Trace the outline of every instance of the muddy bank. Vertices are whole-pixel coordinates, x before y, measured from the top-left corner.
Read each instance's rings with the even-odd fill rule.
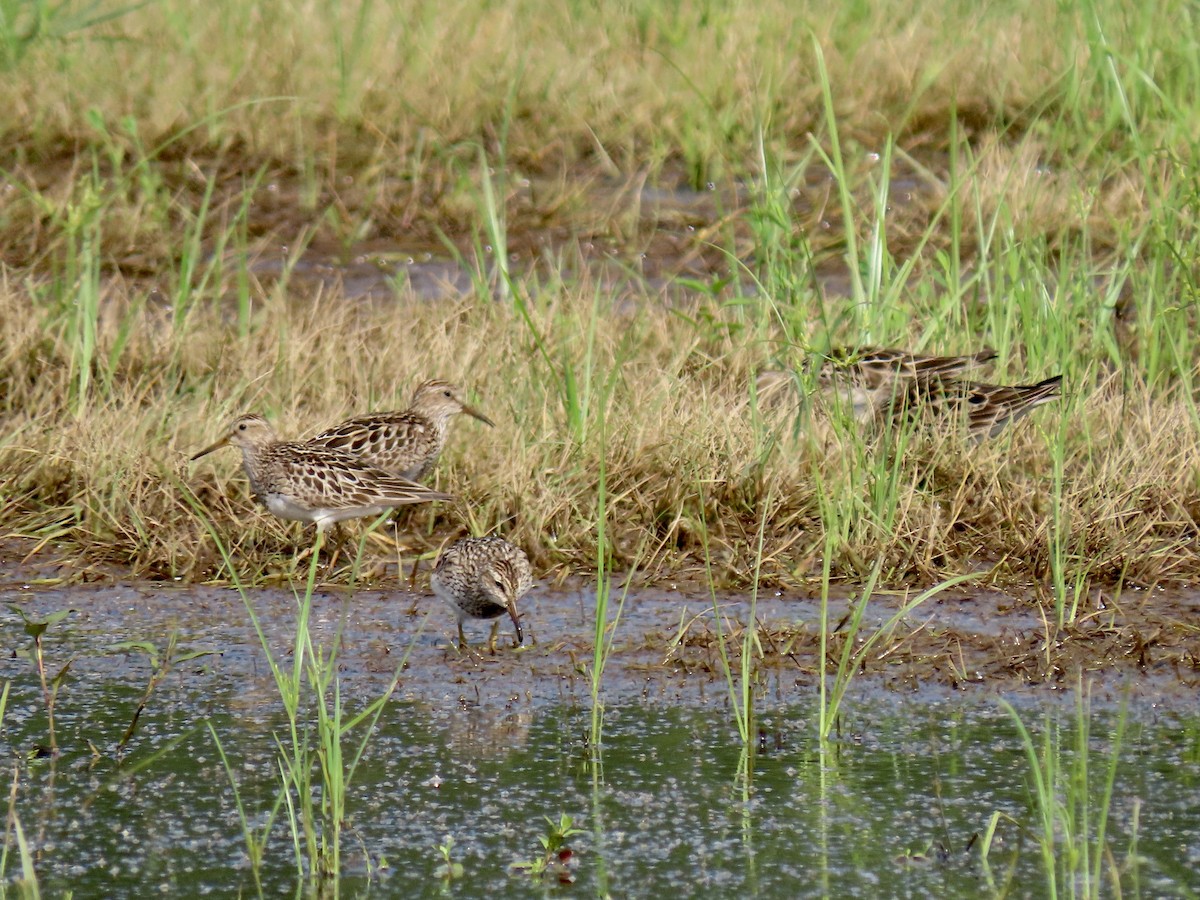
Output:
[[[458,179],[438,171],[421,190],[402,177],[341,171],[314,187],[307,174],[262,159],[223,157],[156,160],[152,165],[164,192],[144,202],[165,204],[163,215],[184,227],[184,211],[202,208],[206,202],[224,213],[203,224],[202,243],[205,266],[216,260],[268,285],[284,280],[294,293],[334,292],[348,300],[439,299],[467,294],[481,281],[497,284],[501,264],[521,279],[536,278],[549,261],[556,270],[601,283],[613,296],[642,300],[650,293],[676,299],[713,291],[753,296],[758,286],[735,262],[754,257],[754,222],[767,205],[783,204],[812,247],[813,281],[829,296],[847,296],[852,279],[841,254],[844,226],[834,173],[814,163],[779,197],[752,180],[731,178],[696,185],[684,169],[668,167],[652,178],[640,170],[624,176],[581,164],[566,172],[492,175],[505,212],[504,247],[493,247]],[[948,157],[936,153],[921,161],[893,160],[888,197],[895,252],[913,248],[943,199]],[[145,231],[105,233],[105,275],[144,290],[156,304],[173,304],[174,249],[148,225]],[[16,167],[14,178],[35,197],[70,191],[77,176],[77,159],[72,152]],[[14,225],[10,265],[35,269],[58,232],[47,226],[29,233]],[[223,229],[231,215],[245,215],[245,245],[233,248]],[[868,152],[848,162],[860,177],[878,170],[878,155]],[[101,182],[119,196],[123,175],[101,166]],[[248,186],[245,172],[266,168],[262,181]]]
[[[1200,594],[1189,590],[1130,591],[1060,630],[1036,602],[1004,593],[952,590],[929,600],[896,622],[892,619],[905,597],[885,592],[871,597],[857,641],[855,693],[1050,693],[1072,689],[1080,677],[1095,684],[1097,700],[1116,699],[1126,690],[1146,700],[1190,707],[1200,684]],[[487,623],[468,624],[469,651],[457,650],[453,614],[428,591],[421,576],[415,590],[322,588],[314,594],[310,627],[316,644],[329,649],[341,634],[339,659],[343,690],[364,697],[384,689],[400,665],[399,697],[420,702],[497,708],[590,703],[594,586],[583,582],[563,588],[539,585],[521,604],[526,644],[514,649],[510,627],[501,627],[495,654],[486,650]],[[144,682],[151,672],[146,655],[113,648],[119,642],[148,641],[161,649],[177,633],[179,652],[210,651],[180,667],[179,674],[234,682],[248,709],[278,698],[246,605],[235,589],[216,586],[133,581],[110,576],[79,584],[67,564],[9,558],[0,588],[0,603],[18,605],[35,620],[65,608],[73,611],[44,638],[49,669],[73,657],[72,676]],[[612,703],[642,700],[703,705],[729,702],[720,642],[736,671],[751,599],[742,595],[719,596],[717,614],[706,591],[668,587],[631,589],[615,631],[614,650],[603,676],[603,696]],[[757,598],[759,693],[764,702],[800,702],[816,695],[820,647],[820,597],[778,590]],[[292,648],[297,602],[290,588],[252,588],[247,596],[276,659],[286,659]],[[5,677],[31,677],[30,663],[13,654],[30,643],[17,613],[5,611]],[[829,672],[835,671],[844,647],[849,601],[845,595],[830,600]],[[861,645],[882,627],[885,634],[864,653]],[[615,589],[610,618],[621,594]]]

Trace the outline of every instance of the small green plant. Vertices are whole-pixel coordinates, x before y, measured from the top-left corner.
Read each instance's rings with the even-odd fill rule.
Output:
[[[602,709],[600,694],[601,679],[614,632],[608,630],[608,605],[610,597],[611,585],[606,538],[607,500],[606,469],[603,452],[601,453],[597,496],[597,568],[593,636],[593,659],[590,675],[592,709],[590,741],[593,748],[597,748],[601,743]]]
[[[47,679],[43,642],[44,635],[50,627],[64,619],[74,611],[69,609],[56,611],[43,620],[33,620],[21,607],[9,603],[9,608],[20,616],[23,621],[26,634],[33,639],[33,650],[32,655],[40,680],[45,706],[47,711],[49,746],[45,748],[38,748],[37,755],[58,756],[54,716],[54,711],[57,694],[75,658],[70,658],[51,679]]]
[[[436,848],[441,859],[433,874],[447,885],[451,881],[462,877],[464,873],[464,866],[452,858],[452,853],[455,843],[453,835],[446,835],[442,843]]]
[[[21,864],[21,875],[15,882],[20,891],[20,896],[26,900],[38,900],[40,892],[34,861],[34,853],[30,847],[16,810],[16,804],[19,782],[19,769],[14,767],[12,784],[9,797],[6,834],[3,849],[0,853],[0,877],[4,877],[7,869],[9,847],[14,839],[17,846]],[[7,684],[4,695],[7,696]]]
[[[759,643],[757,609],[763,553],[764,533],[768,514],[775,496],[774,490],[769,490],[761,506],[755,546],[753,579],[747,619],[743,626],[740,653],[740,667],[736,674],[727,649],[716,587],[712,574],[707,529],[702,530],[710,597],[717,634],[717,645],[735,722],[743,748],[746,752],[743,756],[744,765],[739,768],[748,783],[752,770],[750,755],[753,744],[755,727],[754,708],[754,689],[758,679],[755,657],[756,653],[761,655],[762,649]]]
[[[208,650],[189,651],[176,656],[178,633],[172,632],[165,647],[161,652],[152,641],[128,641],[112,645],[109,649],[116,652],[140,652],[146,654],[153,669],[151,676],[128,727],[116,747],[116,754],[120,756],[134,735],[141,716],[154,692],[176,664],[190,661],[211,654],[216,651]]]
[[[510,864],[510,869],[527,874],[533,878],[542,879],[553,878],[562,883],[570,883],[574,881],[573,870],[576,864],[574,851],[567,844],[568,839],[584,832],[576,827],[572,818],[564,812],[557,822],[549,817],[543,817],[547,823],[546,832],[538,838],[542,848],[542,854],[530,860],[518,861]]]
[[[484,148],[480,147],[478,157],[482,190],[481,211],[488,243],[487,247],[476,246],[476,254],[478,270],[477,287],[482,296],[490,296],[493,286],[500,299],[508,299],[511,282],[509,274],[508,237],[504,200],[506,172],[503,151],[500,158],[498,169],[494,177]],[[495,274],[487,273],[486,262],[488,256],[495,261]]]
[[[612,651],[617,628],[622,616],[629,590],[645,551],[645,543],[640,547],[625,579],[625,583],[614,613],[610,619],[609,610],[612,596],[610,545],[607,536],[610,498],[608,488],[608,475],[604,449],[607,445],[607,421],[602,403],[598,413],[601,420],[598,431],[601,446],[596,505],[597,538],[596,553],[596,591],[593,628],[593,656],[589,674],[592,713],[589,739],[594,753],[598,753],[602,738],[603,702],[601,695],[602,676]],[[598,756],[594,756],[593,761],[598,771]]]

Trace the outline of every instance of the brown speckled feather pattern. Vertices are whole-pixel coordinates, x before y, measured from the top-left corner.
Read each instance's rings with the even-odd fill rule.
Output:
[[[985,349],[973,355],[961,356],[934,356],[914,354],[903,350],[869,347],[845,347],[832,350],[820,371],[821,381],[849,381],[857,386],[872,390],[891,389],[896,382],[921,381],[936,377],[956,376],[967,370],[981,366],[997,357],[995,350]]]
[[[962,372],[985,364],[996,357],[996,352],[989,348],[968,356],[932,356],[915,354],[896,349],[869,347],[834,348],[828,355],[818,359],[818,386],[826,396],[847,410],[857,422],[866,423],[895,415],[907,406],[912,388],[939,377],[952,377]]]
[[[1037,407],[1060,397],[1063,376],[1058,375],[1030,385],[1000,385],[966,382],[940,378],[932,379],[920,386],[914,399],[914,405],[925,404],[941,414],[949,413],[966,416],[968,432],[977,440],[996,436],[1009,422],[1017,420]]]
[[[359,458],[372,465],[414,481],[420,481],[431,472],[445,446],[450,418],[460,413],[466,413],[489,425],[494,424],[486,416],[464,402],[459,387],[441,380],[431,380],[418,385],[409,409],[356,416],[315,436],[307,444],[341,451]]]
[[[822,394],[864,424],[913,415],[925,416],[932,420],[948,420],[956,416],[963,422],[970,436],[977,441],[997,435],[1009,423],[1061,395],[1062,375],[1029,385],[1002,385],[960,380],[962,374],[992,361],[998,354],[989,348],[967,356],[926,356],[895,349],[867,347],[837,348],[818,360],[817,382]],[[759,373],[756,387],[761,398],[768,401],[795,380],[788,373],[769,370]]]
[[[373,465],[412,480],[420,480],[432,469],[445,445],[446,427],[444,420],[440,422],[413,415],[406,411],[399,411],[356,416],[314,437],[309,444],[343,452],[359,458]]]
[[[510,612],[520,640],[521,634],[519,622],[515,614],[515,603],[533,587],[532,569],[524,551],[500,537],[464,538],[445,549],[437,560],[431,582],[434,592],[457,611],[460,627],[464,618],[489,619]]]
[[[289,495],[306,502],[318,503],[325,508],[355,508],[379,505],[402,505],[434,499],[447,499],[448,496],[367,464],[361,460],[335,450],[310,446],[301,442],[281,442],[272,445],[255,454],[253,461],[246,464],[246,471],[257,494],[279,493]]]
[[[257,415],[245,415],[235,421],[226,436],[193,458],[197,458],[231,442],[242,450],[244,468],[254,494],[271,512],[284,518],[316,522],[320,529],[343,519],[377,514],[398,506],[427,501],[453,499],[450,495],[434,490],[374,467],[354,457],[331,449],[300,442],[280,442],[265,419]]]

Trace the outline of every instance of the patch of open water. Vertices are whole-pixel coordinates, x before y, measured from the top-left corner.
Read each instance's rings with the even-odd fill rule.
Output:
[[[353,777],[343,839],[344,892],[373,889],[390,896],[544,893],[545,885],[509,868],[538,854],[546,816],[570,815],[583,832],[571,838],[578,890],[616,896],[658,895],[670,889],[684,896],[1043,896],[1047,891],[1029,793],[1029,766],[1015,729],[990,689],[953,690],[934,678],[897,690],[877,674],[853,682],[835,739],[823,755],[815,735],[815,679],[800,667],[765,666],[756,700],[758,734],[748,787],[724,678],[712,665],[708,601],[677,591],[633,598],[618,629],[619,645],[604,679],[604,741],[596,769],[586,739],[589,724],[590,592],[537,590],[523,606],[532,646],[497,653],[460,655],[449,642],[454,620],[432,597],[393,591],[322,592],[313,597],[313,640],[329,648],[341,629],[340,690],[350,712],[383,693],[407,650],[407,666]],[[2,733],[16,777],[16,811],[33,846],[43,892],[87,896],[223,896],[255,893],[233,789],[208,723],[229,759],[250,822],[265,823],[278,796],[277,743],[287,732],[277,693],[239,594],[216,587],[101,584],[62,588],[15,582],[0,588],[0,600],[19,604],[34,619],[61,607],[77,610],[46,634],[49,673],[74,660],[57,702],[58,761],[29,759],[47,735],[41,691],[31,662],[15,654],[30,643],[15,614],[4,618],[5,658],[0,676],[11,686]],[[1121,876],[1123,889],[1153,897],[1200,892],[1200,722],[1191,692],[1151,689],[1134,691],[1112,805],[1109,839],[1120,865],[1136,828],[1137,849]],[[162,648],[176,631],[180,649],[214,652],[178,665],[151,698],[122,762],[112,756],[153,671],[145,655],[111,649],[119,641],[150,641]],[[1070,746],[1076,714],[1067,692],[1041,687],[1010,691],[1028,727]],[[1093,780],[1100,784],[1126,677],[1099,683],[1091,719]],[[287,664],[295,607],[290,591],[263,589],[251,594],[271,648]],[[261,875],[267,895],[295,891],[298,865],[282,817],[271,831]],[[983,633],[1020,632],[1036,615],[1018,604],[1002,615],[969,614]],[[759,616],[780,621],[812,616],[807,598],[764,597]],[[464,874],[451,882],[439,878],[437,846],[449,834]],[[994,813],[1002,815],[987,867],[978,844]],[[745,608],[733,598],[722,609],[734,629]]]
[[[726,252],[711,245],[714,237],[733,225],[744,232],[760,188],[748,183],[731,182],[696,190],[677,182],[674,186],[647,184],[643,179],[619,180],[584,178],[570,186],[578,196],[562,210],[553,198],[562,196],[566,186],[558,182],[526,179],[510,186],[507,207],[511,218],[506,265],[524,281],[550,259],[558,276],[594,279],[616,298],[640,299],[653,292],[676,301],[695,299],[698,290],[679,281],[680,277],[705,284],[732,279],[740,296],[755,296],[760,285],[729,261]],[[465,295],[475,287],[470,241],[464,241],[464,257],[452,257],[442,243],[421,242],[408,233],[381,233],[348,247],[316,240],[297,256],[293,248],[264,244],[248,262],[249,273],[258,278],[287,278],[300,289],[332,291],[349,300],[391,300],[397,296],[426,301]],[[788,192],[787,201],[817,246],[830,242],[841,230],[839,206],[830,202],[835,183],[832,172],[815,165]],[[929,176],[902,164],[889,182],[889,200],[900,210],[916,215],[936,201],[942,191]],[[838,253],[816,265],[812,274],[826,297],[851,295],[851,276]],[[499,281],[493,247],[483,244],[482,258],[474,262],[493,284]],[[277,186],[268,208],[274,210],[289,192]],[[636,235],[626,234],[630,219],[637,222]],[[622,222],[614,230],[611,218]]]

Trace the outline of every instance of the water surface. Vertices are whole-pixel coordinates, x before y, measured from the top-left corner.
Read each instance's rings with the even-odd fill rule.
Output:
[[[714,668],[712,609],[684,594],[640,598],[627,608],[617,652],[603,683],[604,733],[598,754],[589,747],[589,593],[538,590],[524,607],[533,645],[513,651],[503,630],[498,652],[460,655],[448,638],[454,621],[432,598],[405,592],[318,593],[311,620],[317,645],[328,650],[342,636],[338,686],[351,714],[399,680],[352,778],[344,826],[341,891],[348,897],[369,889],[385,896],[543,894],[549,885],[511,867],[538,855],[547,817],[569,816],[584,831],[568,840],[574,857],[561,874],[586,894],[797,897],[1043,896],[1047,893],[1028,759],[999,696],[1011,697],[1039,745],[1049,735],[1053,758],[1070,767],[1077,711],[1069,685],[1020,681],[957,690],[938,678],[889,680],[880,670],[853,683],[835,737],[823,750],[816,736],[816,681],[798,665],[766,664],[755,697],[758,716],[749,755],[742,751],[723,674]],[[240,596],[227,588],[107,584],[62,588],[29,582],[0,590],[34,617],[71,605],[76,611],[48,631],[44,646],[50,675],[72,660],[57,701],[58,759],[36,758],[48,741],[43,699],[19,617],[5,613],[3,678],[11,686],[2,735],[15,779],[15,809],[33,846],[42,890],[51,896],[251,895],[257,892],[238,811],[238,796],[253,827],[265,824],[279,798],[278,751],[291,743],[277,691]],[[1185,692],[1128,691],[1119,678],[1095,683],[1091,719],[1093,829],[1122,696],[1129,695],[1128,721],[1111,807],[1107,840],[1127,896],[1188,896],[1200,888],[1200,718]],[[155,691],[123,756],[114,752],[154,671],[146,654],[114,645],[147,640],[162,650],[174,631],[180,652],[212,651],[177,665]],[[260,874],[264,894],[293,893],[303,881],[282,811],[269,833]],[[260,590],[251,595],[273,653],[288,666],[295,598],[286,590]],[[777,623],[806,621],[812,611],[793,597],[764,598],[759,612]],[[438,846],[449,835],[462,877],[440,878]],[[1028,610],[1008,621],[976,615],[978,633],[1007,634]],[[986,865],[980,843],[996,813],[999,821]],[[732,597],[721,610],[731,626],[746,610]],[[348,760],[361,729],[345,740]]]

